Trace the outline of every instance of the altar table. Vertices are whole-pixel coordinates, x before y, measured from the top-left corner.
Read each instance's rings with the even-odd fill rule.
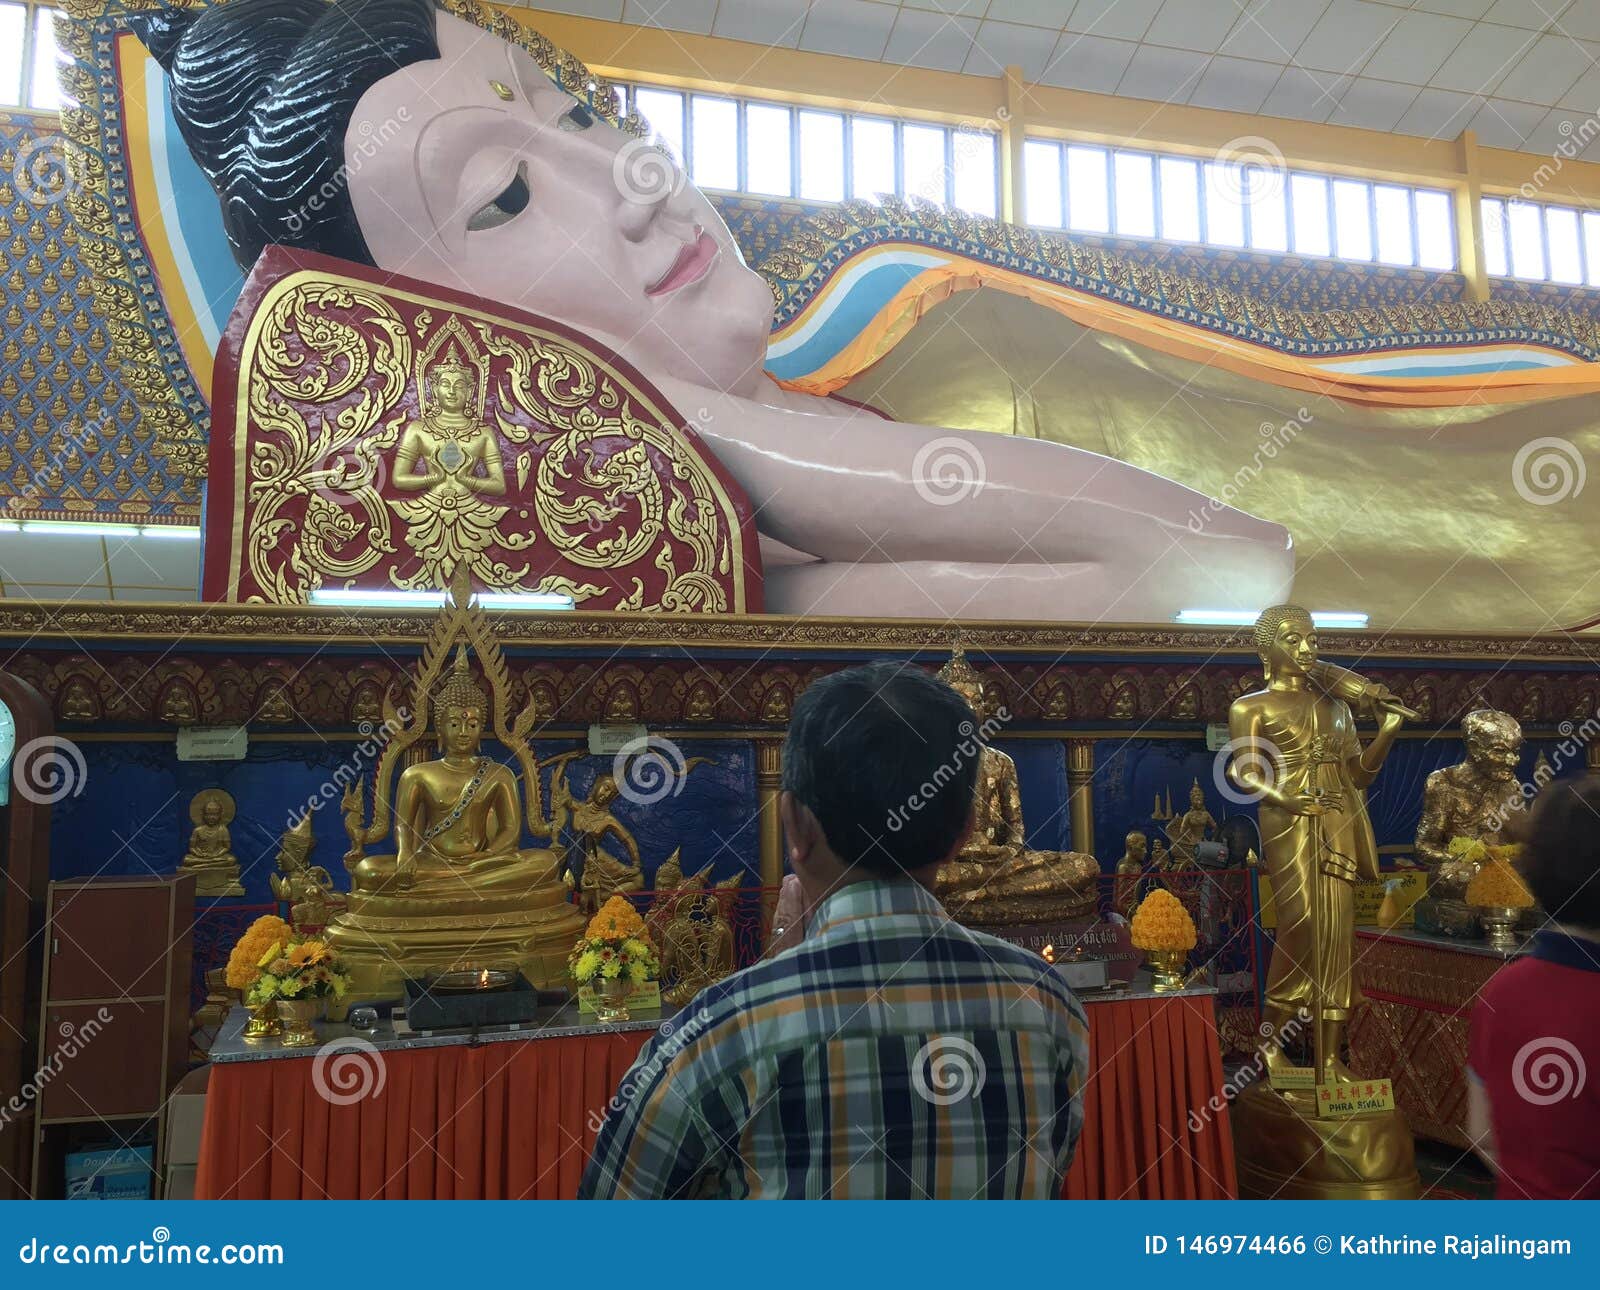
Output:
[[[1355,981],[1371,1006],[1357,1010],[1350,1027],[1351,1066],[1358,1075],[1393,1078],[1397,1105],[1416,1135],[1468,1150],[1472,1146],[1466,1131],[1467,1091],[1465,1076],[1471,1009],[1487,981],[1523,949],[1497,950],[1482,940],[1457,939],[1406,929],[1385,930],[1357,930]]]
[[[602,1028],[563,1012],[529,1032],[377,1039],[349,1051],[326,1041],[350,1035],[343,1027],[325,1026],[323,1048],[298,1055],[273,1043],[254,1049],[239,1038],[246,1012],[234,1012],[214,1046],[195,1193],[199,1198],[298,1199],[337,1198],[570,1198],[575,1195],[606,1105],[659,1018]],[[1236,1196],[1234,1158],[1227,1122],[1213,1000],[1209,990],[1165,996],[1137,992],[1085,1003],[1091,1030],[1092,1071],[1087,1085],[1084,1132],[1064,1190],[1067,1198],[1220,1198]]]

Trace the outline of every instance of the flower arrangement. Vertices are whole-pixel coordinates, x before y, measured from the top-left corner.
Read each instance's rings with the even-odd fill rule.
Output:
[[[226,985],[242,993],[249,992],[256,983],[262,972],[261,963],[267,952],[288,943],[294,935],[289,924],[275,915],[266,915],[255,920],[241,937],[230,954],[225,973]]]
[[[1466,898],[1468,904],[1482,908],[1508,908],[1525,909],[1534,906],[1534,897],[1513,865],[1521,851],[1521,845],[1489,845],[1484,848],[1486,859],[1467,887]]]
[[[270,952],[261,962],[262,972],[251,992],[250,1001],[261,1002],[278,999],[343,998],[350,985],[350,978],[342,962],[330,947],[321,938],[302,938],[294,937],[274,954]]]
[[[1191,951],[1197,945],[1197,932],[1192,918],[1181,902],[1168,889],[1157,887],[1149,893],[1135,911],[1131,924],[1131,940],[1134,947],[1147,951]]]
[[[637,985],[656,979],[660,971],[659,959],[640,915],[625,897],[615,894],[595,914],[569,956],[569,967],[574,980],[580,984],[599,983],[605,980],[621,980]]]
[[[1479,839],[1461,836],[1452,837],[1447,846],[1447,853],[1453,859],[1481,866],[1489,857],[1489,846]]]

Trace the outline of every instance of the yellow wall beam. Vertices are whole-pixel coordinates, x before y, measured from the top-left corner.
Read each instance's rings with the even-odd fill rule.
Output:
[[[1483,248],[1484,244],[1482,210],[1481,156],[1474,132],[1465,129],[1457,140],[1461,169],[1465,182],[1453,194],[1460,273],[1465,280],[1467,297],[1476,302],[1490,299],[1490,285]]]
[[[1333,172],[1464,189],[1468,181],[1458,140],[1425,138],[1154,102],[1024,83],[1019,76],[990,77],[934,71],[565,15],[511,6],[548,37],[606,75],[843,108],[1006,129],[1005,112],[1036,135],[1118,143],[1169,152],[1208,155],[1242,139],[1265,138],[1292,164]],[[1479,182],[1484,193],[1517,194],[1533,183],[1540,199],[1600,207],[1600,163],[1576,161],[1478,146]]]

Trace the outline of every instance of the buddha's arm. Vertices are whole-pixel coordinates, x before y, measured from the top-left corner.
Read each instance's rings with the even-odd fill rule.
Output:
[[[891,421],[818,399],[816,412],[776,407],[659,378],[664,393],[680,405],[707,409],[696,430],[760,507],[761,532],[822,560],[895,562],[947,559],[1007,563],[1026,550],[1028,559],[1046,563],[1089,561],[1148,562],[1178,546],[1226,555],[1232,547],[1251,547],[1267,563],[1281,563],[1285,587],[1294,566],[1286,529],[1212,502],[1186,486],[1118,460],[1069,446],[1000,434],[966,433]],[[925,493],[947,491],[939,480],[948,472],[960,493],[960,505],[928,505]],[[1204,525],[1194,527],[1193,514],[1206,507]]]
[[[1450,791],[1442,772],[1436,771],[1429,774],[1425,782],[1423,807],[1416,835],[1415,848],[1421,861],[1430,866],[1440,865],[1449,859],[1448,846],[1449,839],[1447,825]]]
[[[485,849],[487,854],[499,856],[517,850],[521,835],[521,818],[518,801],[510,772],[505,771],[495,777],[488,790],[489,800],[486,805],[491,810],[495,826],[495,832],[486,838]]]
[[[1377,732],[1363,750],[1359,738],[1352,730],[1349,740],[1347,765],[1352,783],[1358,788],[1365,788],[1372,783],[1387,756],[1404,721],[1403,717],[1395,712],[1386,710]]]
[[[425,432],[413,421],[407,425],[397,449],[391,478],[396,487],[408,491],[419,491],[442,481],[446,477],[432,460],[431,453],[426,451]]]
[[[419,778],[409,770],[402,772],[397,786],[394,813],[396,844],[396,872],[409,875],[414,869],[419,838],[415,821],[420,807],[423,790]]]
[[[481,437],[481,453],[480,458],[484,471],[483,475],[467,474],[464,481],[470,489],[480,494],[503,495],[506,491],[506,481],[501,457],[494,435],[486,430]]]
[[[1014,763],[1007,758],[1001,789],[1001,812],[1004,828],[1004,842],[1020,847],[1026,845],[1018,778]]]
[[[632,866],[638,869],[641,865],[641,857],[638,845],[630,831],[613,816],[609,816],[601,829],[600,839],[607,833],[614,834],[622,844],[630,857]]]

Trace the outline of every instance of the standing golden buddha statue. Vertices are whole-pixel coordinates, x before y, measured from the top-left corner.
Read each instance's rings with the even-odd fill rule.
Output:
[[[1229,712],[1232,782],[1258,800],[1264,864],[1272,884],[1278,922],[1266,986],[1263,1056],[1269,1080],[1251,1085],[1233,1117],[1243,1191],[1260,1196],[1389,1197],[1417,1195],[1413,1143],[1404,1119],[1392,1110],[1321,1116],[1318,1106],[1354,1080],[1340,1056],[1350,1013],[1361,1001],[1353,979],[1356,881],[1378,877],[1377,851],[1364,796],[1391,747],[1406,712],[1398,703],[1372,702],[1381,715],[1378,731],[1363,749],[1350,706],[1324,678],[1361,683],[1359,678],[1318,665],[1318,635],[1308,612],[1297,606],[1276,606],[1263,611],[1255,626],[1255,643],[1263,662],[1266,687],[1236,699]],[[1284,1051],[1308,1036],[1312,1059],[1305,1088],[1288,1079],[1296,1070]]]
[[[584,927],[582,915],[568,900],[557,851],[521,846],[525,828],[537,838],[550,838],[550,823],[543,815],[536,762],[526,739],[534,717],[531,706],[509,722],[504,714],[511,694],[509,676],[482,614],[459,586],[426,647],[407,720],[386,696],[386,721],[399,733],[387,744],[376,773],[372,825],[364,827],[358,805],[346,815],[352,883],[347,909],[332,919],[326,937],[342,954],[354,977],[350,999],[380,998],[400,994],[404,980],[463,966],[515,963],[535,985],[554,985],[566,977],[566,955]],[[389,788],[397,762],[431,727],[440,756],[405,767],[394,790],[391,818]],[[489,728],[518,760],[521,776],[480,749]],[[493,688],[493,704],[468,667],[465,640],[469,639]],[[392,821],[397,844],[393,855],[365,855],[365,847],[386,837]],[[453,643],[459,646],[447,679],[438,685]]]
[[[952,917],[973,926],[1022,925],[1093,916],[1097,906],[1099,866],[1093,857],[1083,853],[1034,851],[1026,848],[1017,772],[1012,758],[986,742],[981,742],[973,835],[957,858],[938,869],[934,889]],[[938,676],[964,697],[986,730],[995,715],[980,678],[958,647]]]

